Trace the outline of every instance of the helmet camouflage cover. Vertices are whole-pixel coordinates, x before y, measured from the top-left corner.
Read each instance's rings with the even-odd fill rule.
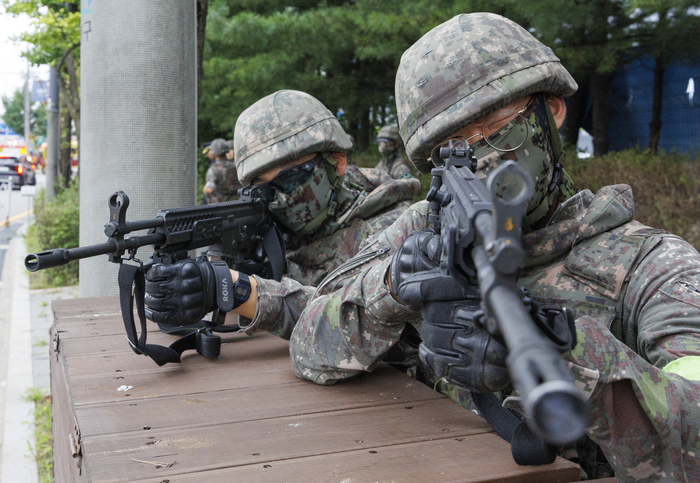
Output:
[[[229,149],[228,143],[225,139],[221,138],[216,138],[211,142],[209,151],[212,155],[217,156],[223,156]]]
[[[376,139],[382,139],[382,138],[386,139],[403,144],[403,142],[400,136],[398,126],[392,125],[384,126],[380,129]]]
[[[573,94],[579,86],[551,50],[515,22],[498,15],[489,13],[472,13],[459,15],[429,31],[402,55],[396,78],[395,91],[400,131],[409,157],[419,171],[426,173],[434,166],[427,160],[433,147],[461,129],[470,122],[527,95],[542,92],[565,96]]]
[[[249,107],[239,116],[235,127],[234,144],[236,156],[235,161],[239,180],[245,185],[249,184],[262,173],[270,169],[308,154],[318,152],[337,152],[348,153],[352,147],[352,143],[336,118],[322,103],[307,93],[293,90],[280,90],[261,99]]]

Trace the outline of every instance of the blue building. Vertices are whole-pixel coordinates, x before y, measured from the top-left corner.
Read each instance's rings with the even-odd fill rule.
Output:
[[[609,132],[610,150],[620,150],[635,147],[647,148],[649,143],[649,125],[652,113],[654,70],[654,57],[645,56],[618,70],[612,82],[609,104],[610,109]],[[659,147],[667,152],[674,151],[700,155],[700,92],[695,93],[695,84],[700,90],[700,61],[692,63],[676,63],[666,67],[663,86],[662,121],[661,134]]]

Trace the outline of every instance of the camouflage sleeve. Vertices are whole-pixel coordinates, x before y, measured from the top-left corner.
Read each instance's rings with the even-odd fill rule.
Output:
[[[624,321],[636,337],[637,353],[615,338],[607,328],[590,317],[577,319],[578,344],[569,357],[575,375],[590,395],[591,417],[588,433],[593,440],[600,445],[621,481],[698,481],[700,475],[700,412],[700,383],[660,371],[670,360],[689,355],[700,355],[700,256],[689,244],[675,237],[655,236],[647,241],[655,247],[639,262],[630,279],[624,300]]]
[[[578,344],[567,356],[573,374],[580,386],[589,397],[589,421],[587,433],[601,448],[615,470],[618,481],[700,481],[700,437],[698,430],[700,423],[700,383],[687,380],[677,375],[662,372],[613,336],[607,327],[591,317],[583,316],[576,321]]]
[[[689,355],[700,355],[700,255],[691,245],[678,237],[667,235],[657,235],[649,242],[656,243],[655,247],[638,265],[633,271],[625,296],[626,318],[627,325],[636,330],[636,344],[641,355],[658,368],[662,368],[672,360]]]
[[[284,339],[289,340],[295,324],[315,289],[314,287],[306,286],[290,278],[283,277],[281,281],[269,280],[254,276],[257,282],[257,298],[256,313],[252,321],[247,324],[243,322],[239,323],[244,331],[251,333],[263,331],[267,331]]]
[[[290,346],[293,368],[298,377],[308,379],[320,384],[329,385],[354,376],[363,371],[371,371],[393,345],[398,341],[406,323],[419,324],[421,313],[412,311],[395,300],[391,295],[386,283],[386,275],[391,255],[412,232],[425,228],[427,203],[422,202],[414,205],[403,214],[386,230],[369,239],[365,249],[358,257],[374,252],[382,254],[338,276],[342,278],[321,286],[319,295],[311,300],[302,313],[293,331]],[[344,264],[350,268],[355,258]]]
[[[210,166],[207,171],[205,179],[205,187],[212,189],[216,189],[216,171],[213,166]]]
[[[396,179],[400,178],[405,174],[413,174],[410,166],[406,160],[400,157],[399,156],[393,164],[390,174],[392,178]]]

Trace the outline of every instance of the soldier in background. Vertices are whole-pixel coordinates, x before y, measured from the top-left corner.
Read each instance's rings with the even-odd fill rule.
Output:
[[[235,157],[235,153],[234,149],[233,140],[229,141],[227,141],[227,145],[228,149],[225,156],[227,160],[232,161],[234,161]]]
[[[397,179],[407,174],[412,174],[412,168],[408,161],[402,157],[403,143],[399,134],[399,130],[397,126],[385,126],[380,129],[377,138],[378,148],[382,158],[375,168],[386,173],[393,178]]]
[[[212,163],[207,172],[206,177],[206,182],[203,190],[207,203],[218,203],[238,199],[238,191],[242,186],[238,179],[233,159],[228,159],[232,149],[231,143],[221,138],[217,138],[205,149],[205,153]]]

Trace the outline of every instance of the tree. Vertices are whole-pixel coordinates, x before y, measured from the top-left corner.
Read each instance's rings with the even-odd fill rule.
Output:
[[[593,98],[593,134],[595,155],[607,154],[609,148],[608,133],[608,100],[611,82],[614,74],[621,65],[630,60],[629,53],[634,44],[634,33],[628,27],[635,22],[630,16],[629,0],[540,0],[536,2],[521,2],[516,7],[542,42],[551,47],[576,79],[584,79],[580,84],[590,87]],[[567,141],[571,142],[577,134],[581,117],[580,110],[566,122],[569,134]]]
[[[80,16],[78,0],[2,0],[7,12],[15,16],[25,14],[32,19],[33,32],[26,32],[13,40],[27,42],[31,46],[28,52],[23,55],[35,65],[48,64],[54,67],[58,73],[58,79],[61,96],[73,119],[78,140],[80,136],[79,54],[80,38]]]
[[[504,13],[510,0],[484,1],[410,0],[329,0],[322,2],[315,0],[210,0],[200,107],[200,134],[204,126],[208,127],[207,137],[213,137],[214,133],[230,137],[239,114],[257,100],[279,89],[298,89],[314,95],[333,112],[344,112],[340,119],[346,130],[356,138],[358,150],[366,150],[377,129],[386,123],[396,123],[394,92],[395,75],[403,52],[427,31],[458,13],[483,10]]]
[[[16,90],[11,97],[2,95],[2,102],[5,112],[3,115],[3,119],[7,126],[17,133],[23,133],[24,127],[24,87]],[[30,132],[35,136],[46,136],[46,107],[37,101],[30,109]]]

